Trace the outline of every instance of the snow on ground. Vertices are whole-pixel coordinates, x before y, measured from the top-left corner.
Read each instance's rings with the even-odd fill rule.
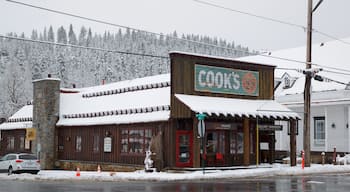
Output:
[[[50,170],[43,170],[38,173],[38,175],[26,174],[16,174],[8,176],[5,172],[0,174],[0,180],[49,180],[53,181],[64,180],[76,181],[83,180],[106,181],[174,181],[197,180],[202,180],[230,178],[240,178],[263,177],[279,176],[298,175],[321,174],[325,174],[350,173],[350,165],[326,165],[312,164],[311,167],[305,167],[303,171],[300,165],[293,167],[283,164],[275,164],[270,166],[263,165],[259,166],[242,167],[242,169],[228,170],[206,170],[204,175],[202,171],[203,170],[183,172],[159,172],[147,173],[143,171],[127,172],[106,172],[82,171],[80,172],[81,176],[76,176],[76,171]]]

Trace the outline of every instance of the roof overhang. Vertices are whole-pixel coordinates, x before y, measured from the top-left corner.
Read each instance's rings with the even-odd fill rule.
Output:
[[[214,115],[219,116],[221,115],[226,116],[253,117],[279,119],[300,119],[299,115],[286,107],[279,103],[274,100],[255,100],[241,99],[227,98],[217,97],[199,96],[179,94],[175,94],[175,97],[191,109],[194,113],[204,113],[210,116]]]

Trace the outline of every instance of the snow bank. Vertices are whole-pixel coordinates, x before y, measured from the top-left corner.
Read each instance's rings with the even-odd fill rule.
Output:
[[[270,167],[263,166],[255,167],[257,166],[244,167],[244,169],[226,170],[206,170],[204,175],[202,170],[188,172],[179,172],[175,173],[169,172],[161,172],[147,173],[142,170],[133,172],[103,172],[81,171],[81,176],[77,177],[75,171],[45,170],[40,171],[38,175],[26,174],[15,174],[9,176],[5,173],[0,174],[0,180],[53,180],[51,181],[66,180],[76,181],[83,180],[106,181],[138,181],[136,180],[145,181],[174,181],[199,180],[241,178],[262,177],[298,175],[321,174],[325,174],[329,173],[333,174],[342,173],[350,173],[350,165],[324,165],[314,164],[310,167],[307,167],[303,170],[300,165],[291,168],[289,165],[279,164],[275,164]]]

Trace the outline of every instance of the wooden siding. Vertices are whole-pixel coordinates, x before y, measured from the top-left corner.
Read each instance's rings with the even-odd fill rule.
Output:
[[[129,164],[143,165],[145,155],[144,153],[136,154],[125,154],[121,153],[122,146],[121,145],[121,130],[125,128],[130,129],[151,129],[153,137],[161,130],[163,134],[163,140],[167,142],[170,147],[169,132],[169,122],[155,122],[153,123],[145,123],[122,125],[104,125],[90,126],[68,127],[57,127],[58,137],[58,144],[57,148],[59,160],[72,160],[79,161],[102,162],[108,163]],[[103,152],[103,138],[107,135],[112,138],[112,152]],[[97,135],[100,136],[99,143],[99,152],[93,152],[93,136]],[[76,152],[76,136],[81,136],[82,140],[82,148],[80,152]],[[163,152],[164,156],[165,166],[169,166],[167,164],[169,157],[169,148],[165,147]]]
[[[274,95],[274,66],[263,65],[252,63],[237,61],[204,57],[184,54],[178,53],[170,53],[171,61],[171,118],[191,118],[192,116],[190,109],[181,102],[175,98],[174,94],[178,94],[199,95],[203,96],[224,97],[229,98],[252,99],[273,99]],[[230,68],[242,70],[259,71],[259,96],[253,96],[237,95],[217,93],[199,92],[194,90],[194,64],[208,65],[212,66]]]
[[[0,152],[0,156],[2,156],[8,153],[15,153],[22,152],[31,153],[31,149],[20,148],[20,138],[23,137],[25,138],[26,134],[26,130],[24,129],[17,129],[13,130],[1,130],[1,135]],[[14,148],[12,149],[7,149],[8,142],[8,137],[14,137]]]

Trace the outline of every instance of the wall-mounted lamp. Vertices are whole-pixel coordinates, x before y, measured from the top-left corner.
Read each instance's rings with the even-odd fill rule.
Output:
[[[332,123],[331,126],[333,128],[337,127],[336,126],[335,123]]]
[[[70,137],[68,135],[66,138],[66,141],[70,141]]]

